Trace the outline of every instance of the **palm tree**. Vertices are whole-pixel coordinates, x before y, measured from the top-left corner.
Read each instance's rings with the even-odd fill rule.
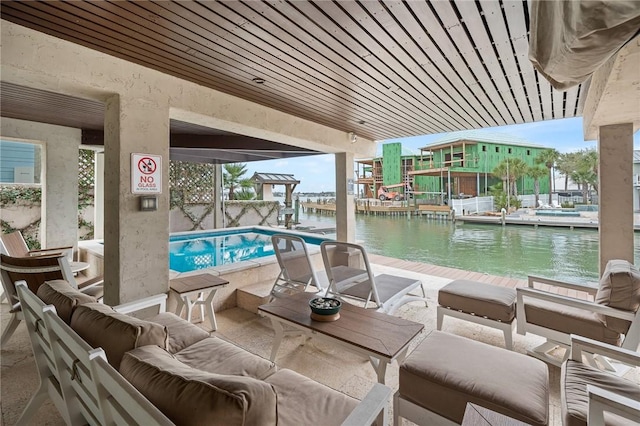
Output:
[[[508,168],[506,160],[501,161],[492,171],[493,176],[502,180],[503,191],[505,194],[508,192],[509,180],[508,171],[507,173]]]
[[[242,177],[247,173],[247,168],[246,164],[238,163],[234,163],[232,164],[224,164],[223,176],[224,188],[228,190],[228,194],[229,200],[234,200],[236,190],[240,189],[247,190],[253,187],[253,183],[250,179]]]
[[[539,153],[535,160],[536,164],[543,164],[547,167],[548,171],[549,181],[549,205],[553,204],[552,203],[552,179],[553,181],[552,173],[552,169],[554,166],[560,155],[560,154],[557,150],[552,148],[547,148],[549,149],[545,149]]]
[[[578,154],[574,152],[569,153],[561,153],[558,159],[556,164],[556,168],[565,178],[564,190],[567,191],[568,189],[568,183],[571,173],[575,171],[577,164]]]
[[[528,166],[522,159],[518,158],[512,158],[508,160],[509,174],[512,188],[510,192],[513,196],[518,197],[517,181],[520,177],[525,176],[528,170]]]
[[[530,166],[527,172],[527,175],[534,179],[534,184],[535,204],[536,208],[539,204],[540,184],[540,179],[548,174],[548,172],[546,168],[535,166]]]

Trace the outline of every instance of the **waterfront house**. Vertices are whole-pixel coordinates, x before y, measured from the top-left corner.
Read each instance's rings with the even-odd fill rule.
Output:
[[[372,159],[357,160],[358,179],[363,197],[376,198],[377,191],[382,186],[391,189],[396,188],[419,199],[435,200],[439,205],[447,198],[464,196],[468,197],[486,194],[490,186],[500,182],[500,178],[494,176],[492,172],[502,161],[512,159],[522,160],[527,166],[535,166],[537,157],[546,147],[532,143],[522,138],[502,133],[489,133],[470,130],[449,133],[432,143],[420,148],[420,153],[415,153],[398,143],[387,143],[382,146],[382,155]],[[532,194],[534,190],[534,179],[525,175],[517,180],[516,184],[519,194]],[[550,190],[549,179],[546,175],[539,180],[541,193],[546,193]]]

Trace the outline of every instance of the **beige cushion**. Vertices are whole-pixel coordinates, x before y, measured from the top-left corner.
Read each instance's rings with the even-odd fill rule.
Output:
[[[156,346],[145,346],[131,351],[125,354],[120,367],[121,374],[171,420],[177,424],[184,425],[275,425],[277,421],[277,396],[272,386],[264,382],[250,377],[213,374],[192,368],[175,359],[170,353]]]
[[[106,354],[108,362],[115,368],[119,367],[123,354],[132,349],[146,345],[157,345],[165,350],[168,346],[168,336],[166,328],[161,325],[115,312],[111,307],[97,303],[89,303],[78,306],[73,312],[70,324],[73,330],[90,345],[95,348],[102,347]]]
[[[65,323],[70,324],[72,313],[76,306],[86,303],[94,303],[98,301],[93,297],[83,293],[71,286],[67,281],[61,280],[46,281],[37,289],[37,295],[45,304],[49,304],[55,306],[57,314]]]
[[[355,399],[314,381],[291,370],[283,369],[264,380],[273,386],[278,396],[277,404],[278,424],[284,426],[289,425],[293,426],[304,425],[321,425],[325,426],[340,425],[347,416],[351,413],[358,403]]]
[[[525,306],[524,306],[527,322],[564,333],[569,334],[575,334],[618,346],[620,345],[620,334],[608,328],[599,316],[591,311],[567,306],[555,303],[537,300],[525,299]]]
[[[210,333],[172,313],[166,312],[147,319],[148,321],[156,323],[166,327],[169,335],[168,346],[169,353],[175,353],[180,351],[195,343],[200,341],[210,336]]]
[[[467,280],[455,280],[440,289],[438,293],[438,303],[442,306],[468,313],[507,323],[511,323],[515,316],[516,311],[515,304],[517,295],[516,289]]]
[[[604,272],[600,280],[600,284],[595,299],[596,303],[614,308],[633,312],[637,311],[640,305],[640,272],[630,262],[623,260],[615,259],[607,262]],[[629,321],[624,320],[617,318],[607,317],[601,314],[597,314],[602,321],[606,323],[609,328],[623,334],[626,334],[630,325]]]
[[[588,384],[625,396],[636,401],[640,401],[640,386],[629,381],[578,362],[569,359],[562,365],[561,374],[561,409],[564,426],[587,426],[588,400],[586,389]],[[607,426],[622,425],[636,425],[639,424],[609,413],[605,413],[605,422]]]
[[[536,425],[546,425],[549,420],[548,406],[549,402],[549,383],[548,368],[544,362],[524,355],[440,331],[432,331],[401,365],[399,375],[399,392],[407,400],[458,423],[462,421],[467,402],[471,402],[520,421]]]
[[[231,375],[236,375],[249,376],[258,379],[263,379],[273,374],[276,370],[276,365],[272,362],[249,352],[219,338],[215,337],[209,337],[193,344],[179,352],[175,354],[176,359],[191,367],[212,373]]]

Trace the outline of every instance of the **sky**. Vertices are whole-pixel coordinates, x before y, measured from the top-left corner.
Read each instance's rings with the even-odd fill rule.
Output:
[[[583,141],[582,118],[580,117],[498,127],[478,129],[479,132],[498,133],[505,133],[525,139],[532,143],[555,149],[562,153],[573,152],[587,148],[596,148],[597,140]],[[295,188],[295,192],[312,192],[335,191],[335,163],[333,154],[253,162],[247,163],[247,177],[251,177],[254,172],[265,172],[293,174],[301,183]],[[378,141],[378,155],[381,155],[383,143],[400,142],[406,147],[418,152],[420,148],[441,138],[444,134],[428,135]],[[634,150],[640,150],[640,132],[635,132],[634,137]],[[283,191],[285,186],[276,186],[273,191]]]

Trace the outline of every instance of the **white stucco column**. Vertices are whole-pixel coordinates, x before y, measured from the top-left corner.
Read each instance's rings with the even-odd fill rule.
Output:
[[[222,173],[223,166],[220,164],[214,164],[214,189],[213,200],[214,204],[213,213],[213,219],[214,229],[224,228],[224,218],[223,179],[223,171]]]
[[[153,96],[153,91],[148,98],[139,98],[129,94],[113,95],[105,102],[105,221],[104,238],[105,284],[104,300],[109,306],[168,291],[169,274],[168,261],[169,217],[169,184],[168,179],[169,157],[169,110],[167,102],[159,95]],[[132,194],[131,181],[131,153],[160,155],[162,159],[162,194],[158,194],[158,211],[139,211],[139,196]]]
[[[104,239],[104,175],[105,168],[104,151],[95,151],[94,176],[94,239]]]
[[[353,183],[354,175],[354,153],[335,153],[336,175],[336,228],[338,241],[355,242],[355,206],[354,201],[353,186],[349,186],[352,192],[348,194],[348,179]]]
[[[7,118],[1,118],[2,136],[32,143],[39,143],[42,147],[42,213],[40,229],[40,240],[42,247],[48,247],[77,246],[78,234],[78,181],[79,147],[81,143],[81,130],[47,124]]]
[[[600,274],[602,274],[607,261],[611,259],[623,259],[634,263],[634,249],[633,186],[632,180],[633,174],[633,125],[629,123],[600,126],[598,140],[599,164],[599,245]]]

